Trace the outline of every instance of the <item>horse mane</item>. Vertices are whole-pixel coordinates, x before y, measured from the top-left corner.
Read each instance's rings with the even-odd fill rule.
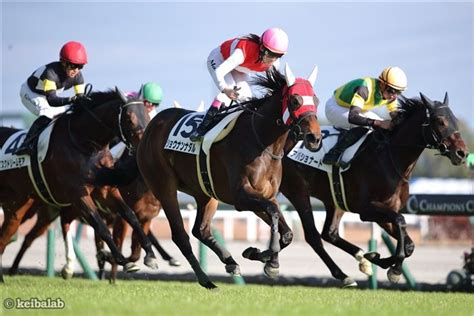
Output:
[[[240,37],[238,37],[238,39],[242,39],[249,40],[258,44],[260,44],[260,36],[259,36],[255,34],[251,33]]]
[[[253,83],[258,87],[262,89],[265,93],[265,98],[270,96],[276,94],[276,92],[280,92],[287,84],[285,76],[279,72],[276,68],[273,66],[266,71],[266,75],[258,75],[254,78]]]
[[[108,102],[115,101],[121,101],[120,97],[116,91],[112,89],[109,89],[105,91],[94,91],[87,95],[87,97],[80,100],[80,104],[74,104],[71,109],[74,114],[80,112],[81,108],[85,106],[89,109],[93,109],[99,106]]]

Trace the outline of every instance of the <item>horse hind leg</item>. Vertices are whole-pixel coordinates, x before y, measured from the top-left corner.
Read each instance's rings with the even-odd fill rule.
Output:
[[[176,193],[170,194],[168,198],[164,198],[156,194],[156,190],[152,190],[158,198],[159,197],[161,203],[164,210],[170,226],[172,235],[172,240],[178,247],[191,266],[197,277],[200,285],[208,289],[212,289],[217,288],[202,269],[198,261],[193,253],[188,234],[186,232],[176,196]]]
[[[9,274],[13,275],[17,274],[18,270],[19,264],[25,253],[29,248],[35,239],[42,235],[46,231],[49,226],[58,216],[51,217],[47,216],[42,212],[38,212],[37,220],[35,224],[28,234],[26,235],[21,248],[15,258],[13,265],[10,267]]]
[[[359,263],[359,270],[368,276],[371,276],[373,273],[372,265],[370,261],[365,257],[365,252],[360,248],[343,238],[339,234],[339,227],[342,217],[345,213],[343,210],[337,209],[333,206],[325,205],[326,211],[326,217],[323,229],[322,235],[322,239],[326,241],[343,250],[355,258]]]
[[[0,232],[0,283],[4,283],[3,272],[3,268],[2,257],[6,247],[9,242],[11,238],[17,231],[22,219],[26,213],[34,203],[34,199],[30,198],[19,208],[13,212],[5,208],[4,211],[5,219],[2,225]]]
[[[240,275],[240,267],[226,248],[218,243],[212,233],[211,224],[212,219],[217,209],[218,201],[214,199],[210,199],[207,201],[198,201],[197,214],[195,222],[192,231],[194,236],[213,251],[225,265],[225,269],[227,273],[238,276]]]

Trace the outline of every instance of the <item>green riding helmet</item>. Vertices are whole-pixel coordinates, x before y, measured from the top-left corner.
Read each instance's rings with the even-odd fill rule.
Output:
[[[142,95],[143,99],[152,103],[158,105],[160,104],[163,98],[163,92],[161,86],[156,83],[152,82],[148,82],[143,86],[142,91]]]

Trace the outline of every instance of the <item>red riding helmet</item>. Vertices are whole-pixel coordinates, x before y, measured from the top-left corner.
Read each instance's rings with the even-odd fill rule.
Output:
[[[70,41],[63,45],[63,46],[60,51],[60,58],[71,63],[81,65],[87,64],[87,55],[86,51],[84,47],[81,43],[73,41]]]

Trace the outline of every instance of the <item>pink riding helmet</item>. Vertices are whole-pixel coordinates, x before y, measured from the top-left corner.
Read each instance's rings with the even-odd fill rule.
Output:
[[[278,28],[270,28],[265,31],[261,36],[261,40],[264,47],[273,52],[279,54],[286,54],[288,47],[288,37],[286,33],[282,29]]]

